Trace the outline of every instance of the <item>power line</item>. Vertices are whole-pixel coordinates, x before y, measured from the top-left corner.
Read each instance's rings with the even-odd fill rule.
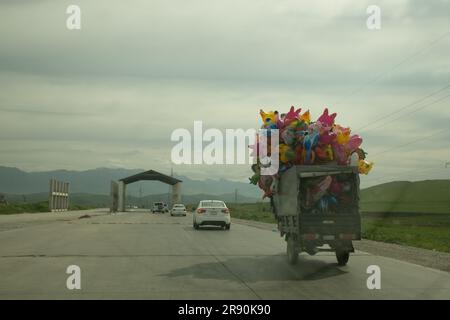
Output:
[[[440,130],[430,135],[417,139],[414,140],[410,142],[396,146],[372,155],[372,157],[375,157],[382,154],[395,150],[411,145],[420,141],[422,141],[433,137],[444,132],[449,131],[450,131],[450,128],[445,128],[447,129]]]
[[[404,59],[395,65],[390,69],[386,71],[380,73],[372,79],[368,81],[342,98],[338,101],[337,100],[336,105],[342,102],[349,97],[353,96],[354,95],[369,85],[377,81],[382,78],[387,74],[391,72],[396,69],[409,60],[410,60],[421,54],[423,52],[429,49],[435,45],[441,40],[448,36],[450,33],[450,31],[447,31],[436,39],[431,42],[426,46]]]
[[[397,114],[406,109],[422,101],[426,100],[426,99],[435,95],[449,88],[450,84],[421,98],[398,109],[397,110],[386,115],[378,118],[358,128],[356,131],[360,131],[361,129],[369,127],[378,122],[390,117],[391,116]]]
[[[415,169],[399,172],[389,177],[396,177],[411,173],[422,173],[434,170],[440,170],[444,169],[444,166],[435,166],[437,167],[432,167]],[[442,162],[443,164],[443,161]]]
[[[408,160],[416,160],[423,161],[421,160],[429,162],[432,161],[437,162],[442,164],[446,162],[445,161],[441,159],[436,159],[428,157],[428,153],[426,156],[427,156],[426,159],[414,158],[409,157]],[[380,166],[383,167],[387,167],[385,166]],[[398,157],[398,155],[395,156]]]
[[[375,127],[364,130],[361,132],[365,132],[378,129],[386,126],[394,122],[395,121],[400,119],[404,117],[408,117],[415,113],[433,105],[450,97],[450,94],[449,94],[434,101],[430,103],[426,104],[414,109],[407,115],[402,115],[380,125]]]

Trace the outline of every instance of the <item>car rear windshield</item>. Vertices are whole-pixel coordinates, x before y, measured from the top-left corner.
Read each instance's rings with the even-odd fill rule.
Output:
[[[221,201],[202,201],[200,206],[204,208],[206,208],[211,207],[209,208],[218,207],[225,207],[225,203]]]
[[[184,205],[174,205],[175,208],[184,208]]]

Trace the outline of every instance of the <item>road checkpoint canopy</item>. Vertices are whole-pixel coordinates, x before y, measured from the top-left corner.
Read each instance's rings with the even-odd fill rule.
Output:
[[[181,185],[182,181],[171,176],[166,175],[153,170],[143,172],[121,179],[118,181],[111,181],[111,190],[112,202],[111,211],[114,212],[120,211],[124,213],[126,205],[125,201],[126,197],[126,185],[139,181],[147,180],[152,181],[159,181],[167,184],[172,186],[172,204],[181,202]]]

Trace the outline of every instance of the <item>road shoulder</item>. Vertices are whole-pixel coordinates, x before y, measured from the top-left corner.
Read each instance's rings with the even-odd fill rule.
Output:
[[[0,215],[0,232],[46,224],[50,223],[71,221],[86,218],[90,218],[109,214],[109,209],[102,209],[82,210],[59,212],[28,213]]]
[[[355,249],[361,251],[374,255],[386,257],[395,259],[426,267],[443,271],[450,272],[450,253],[441,252],[396,244],[386,243],[363,239],[364,240],[354,242]],[[275,232],[278,232],[277,225],[268,223],[233,218],[232,222]]]

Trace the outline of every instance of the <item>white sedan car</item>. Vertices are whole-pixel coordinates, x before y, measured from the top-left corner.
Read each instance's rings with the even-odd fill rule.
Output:
[[[171,212],[171,216],[179,215],[186,216],[187,210],[186,212],[186,207],[182,204],[174,204],[172,209]]]
[[[207,225],[211,225],[220,226],[229,231],[231,223],[230,212],[226,205],[223,201],[217,200],[201,200],[196,210],[193,215],[193,226],[196,230],[200,226]]]

